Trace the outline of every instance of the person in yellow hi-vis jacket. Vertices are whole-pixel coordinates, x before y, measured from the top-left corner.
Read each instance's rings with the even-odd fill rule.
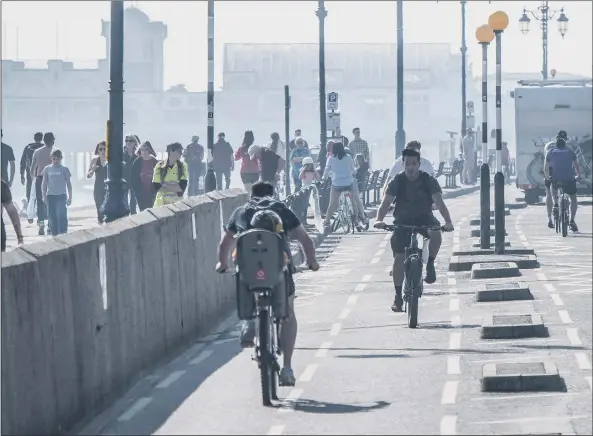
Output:
[[[167,155],[167,159],[156,164],[153,175],[153,184],[154,188],[157,193],[155,198],[154,207],[170,204],[180,200],[183,196],[188,184],[188,170],[187,166],[181,159],[183,151],[183,146],[179,143],[171,143],[166,147]]]

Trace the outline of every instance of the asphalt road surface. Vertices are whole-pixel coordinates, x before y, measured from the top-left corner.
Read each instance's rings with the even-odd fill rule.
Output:
[[[121,399],[81,430],[80,434],[561,434],[591,434],[591,292],[569,292],[586,288],[580,282],[566,288],[547,281],[564,271],[548,265],[545,253],[541,255],[542,269],[525,270],[522,280],[529,283],[536,300],[504,303],[475,303],[476,281],[469,278],[469,273],[447,273],[450,252],[469,237],[469,221],[478,211],[478,194],[447,200],[456,224],[455,234],[446,234],[437,264],[438,282],[426,287],[420,303],[419,327],[415,330],[407,329],[405,314],[393,314],[390,309],[394,294],[389,271],[392,259],[387,232],[375,231],[329,239],[327,247],[333,251],[322,263],[320,271],[304,273],[298,277],[296,307],[300,330],[293,365],[298,384],[293,388],[281,388],[279,407],[262,407],[258,372],[249,350],[241,350],[238,343],[239,331],[235,317],[228,318],[212,335],[202,339],[178,357],[139,380]],[[482,393],[479,385],[483,364],[504,361],[536,361],[549,358],[556,363],[568,389],[558,393]],[[551,333],[549,339],[480,340],[480,323],[485,314],[541,312]],[[531,216],[541,228],[541,208],[528,208],[508,216],[509,239],[516,245],[531,237]],[[590,259],[591,251],[578,237],[556,238],[554,244],[581,244]],[[588,231],[583,207],[581,225],[584,236]],[[557,311],[563,307],[572,319],[570,323]],[[554,294],[562,296],[563,306],[559,306]],[[545,285],[552,283],[559,292],[553,292]]]

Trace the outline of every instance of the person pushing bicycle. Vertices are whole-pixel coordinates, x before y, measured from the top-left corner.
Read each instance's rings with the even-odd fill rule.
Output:
[[[387,214],[391,205],[395,200],[394,219],[394,224],[439,227],[440,223],[432,213],[434,203],[445,220],[444,231],[453,231],[454,229],[449,212],[443,200],[441,188],[437,180],[431,175],[420,170],[421,152],[411,148],[403,149],[402,156],[404,171],[396,175],[390,182],[384,194],[381,205],[377,213],[375,228],[385,228],[383,220]],[[403,303],[402,292],[402,285],[404,278],[405,247],[411,236],[410,231],[401,229],[394,232],[391,238],[391,247],[394,255],[393,272],[393,280],[395,288],[395,299],[391,308],[395,312],[401,312]],[[436,273],[434,263],[439,251],[442,239],[440,231],[428,231],[429,243],[429,256],[426,268],[425,282],[429,284],[436,282]]]

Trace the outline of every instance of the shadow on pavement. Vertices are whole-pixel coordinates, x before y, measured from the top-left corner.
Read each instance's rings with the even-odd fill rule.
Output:
[[[503,348],[490,350],[483,348],[468,349],[466,348],[455,349],[443,348],[397,348],[393,349],[377,348],[366,348],[354,347],[340,348],[330,347],[328,351],[363,351],[406,352],[431,352],[430,354],[438,355],[452,353],[466,353],[489,354],[517,354],[518,350],[509,348]],[[313,348],[309,347],[298,347],[294,350],[303,350],[318,351],[317,347]],[[358,357],[353,355],[339,355],[338,357],[354,357]],[[396,353],[392,354],[386,355],[383,356],[396,357]],[[402,357],[415,357],[410,355],[402,355]]]
[[[379,410],[389,406],[391,403],[383,401],[378,401],[373,404],[366,405],[354,404],[346,404],[323,402],[305,399],[299,399],[295,404],[294,410],[307,413],[326,414],[348,414],[364,412],[369,412],[375,410]]]
[[[516,348],[537,349],[544,349],[567,350],[585,350],[588,348],[584,346],[570,346],[562,345],[511,345]]]
[[[406,358],[411,356],[408,354],[394,353],[392,354],[365,354],[349,355],[345,354],[337,355],[334,357],[341,358],[365,359],[370,358]]]

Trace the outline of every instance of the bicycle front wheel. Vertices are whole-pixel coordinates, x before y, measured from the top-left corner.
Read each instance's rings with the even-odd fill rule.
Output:
[[[273,389],[272,384],[274,381],[273,373],[274,369],[272,364],[273,360],[272,356],[270,328],[271,322],[269,313],[267,309],[263,309],[259,314],[259,361],[261,384],[262,400],[264,406],[270,406],[273,395]]]
[[[560,216],[561,214],[561,219],[562,237],[567,237],[568,233],[569,216],[568,205],[568,201],[564,195],[562,196],[560,210],[561,208]]]
[[[405,283],[407,294],[407,304],[408,326],[410,328],[416,328],[418,323],[418,317],[419,301],[422,283],[422,260],[418,257],[411,257],[409,260],[406,270],[406,278]]]

